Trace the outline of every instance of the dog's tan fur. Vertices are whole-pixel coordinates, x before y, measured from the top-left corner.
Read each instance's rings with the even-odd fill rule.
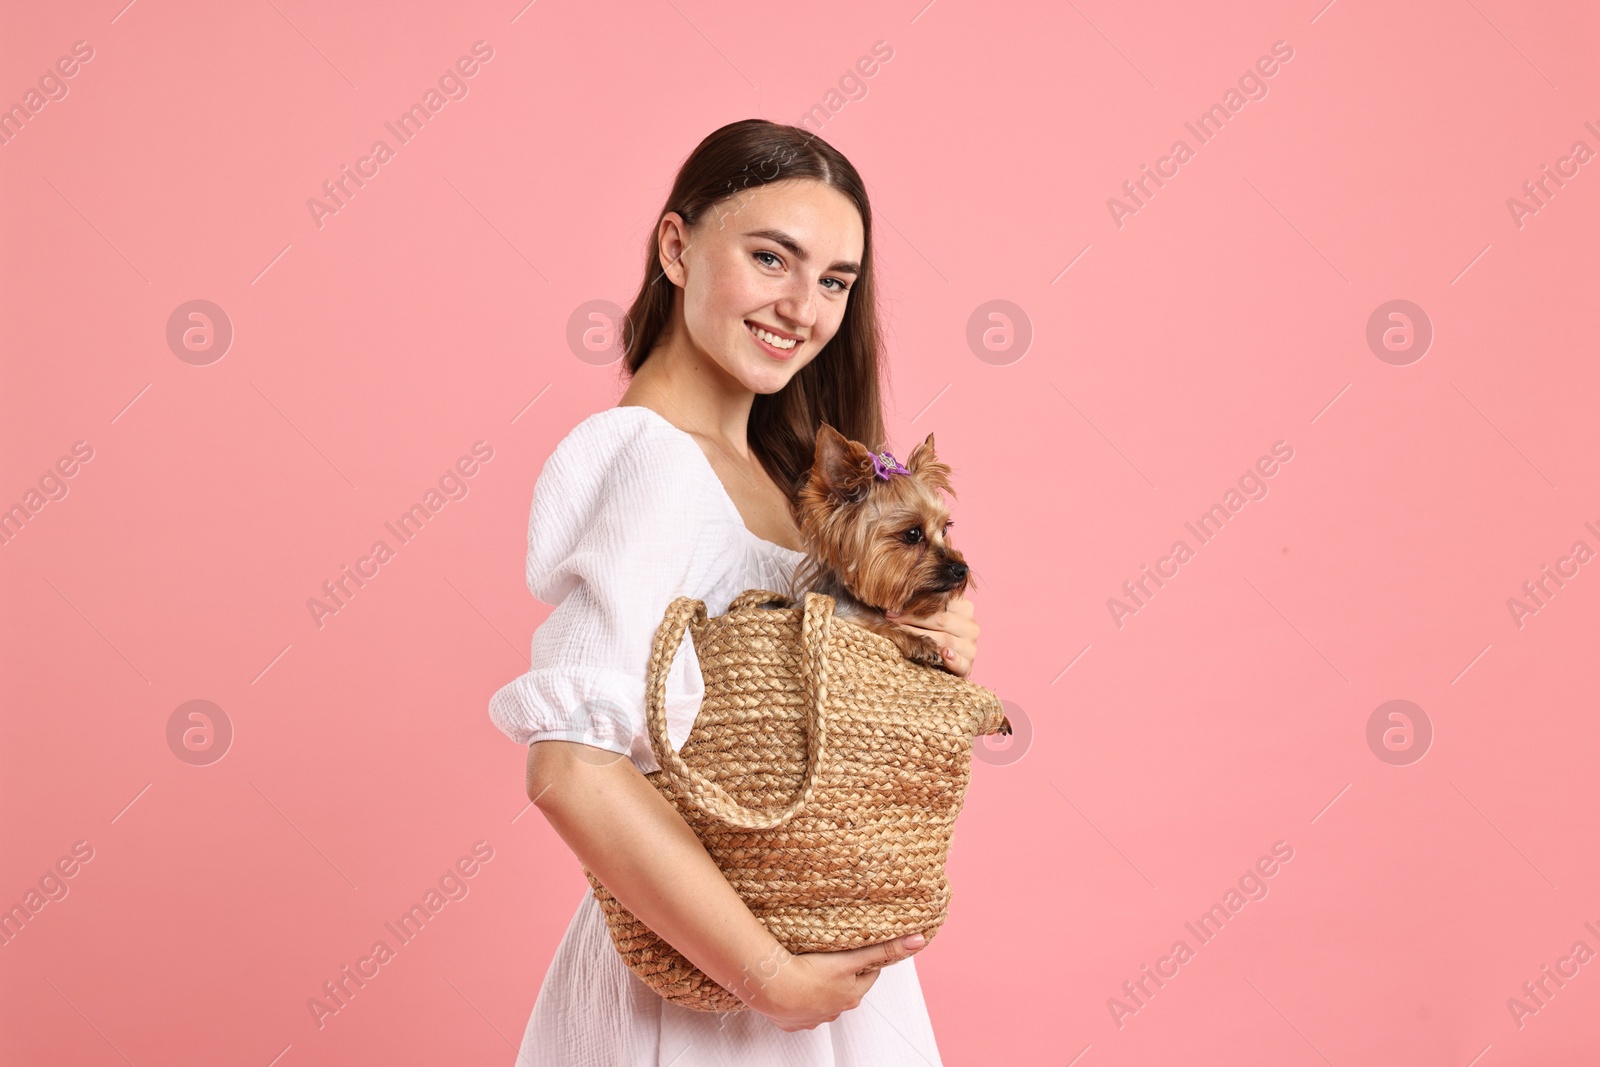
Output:
[[[951,600],[976,582],[961,553],[949,542],[948,527],[952,523],[939,491],[955,495],[949,479],[952,469],[937,458],[932,432],[903,463],[911,474],[876,477],[870,450],[824,423],[817,434],[814,464],[797,500],[796,515],[808,555],[796,571],[789,595],[798,603],[806,591],[815,591],[835,598],[835,615],[890,639],[907,657],[919,663],[946,669],[938,645],[926,636],[905,629],[884,617],[884,610],[922,617],[943,610]]]

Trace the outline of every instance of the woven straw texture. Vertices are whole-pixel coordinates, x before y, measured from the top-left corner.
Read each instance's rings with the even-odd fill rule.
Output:
[[[954,824],[965,799],[975,736],[999,732],[1006,723],[998,696],[951,673],[910,662],[891,641],[833,616],[834,599],[808,591],[802,607],[769,590],[751,589],[734,599],[725,615],[708,619],[703,601],[681,596],[670,605],[654,639],[647,678],[646,709],[652,748],[662,769],[645,777],[678,809],[744,902],[791,953],[852,949],[920,931],[931,940],[947,915],[951,892],[944,870]],[[700,1011],[744,1011],[745,1002],[709,978],[625,909],[585,867],[615,945],[627,965],[666,1000]],[[666,732],[665,689],[667,675],[686,626],[691,633],[705,683],[704,701],[682,751],[673,752]],[[753,991],[765,977],[756,966],[743,979]]]

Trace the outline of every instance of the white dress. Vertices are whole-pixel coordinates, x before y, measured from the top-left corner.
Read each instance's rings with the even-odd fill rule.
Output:
[[[646,665],[653,634],[671,600],[683,594],[702,599],[710,615],[723,614],[735,594],[752,587],[782,590],[802,555],[751,533],[695,439],[646,406],[618,406],[583,419],[554,449],[535,484],[525,576],[531,592],[554,609],[533,635],[531,669],[496,691],[488,708],[493,723],[520,745],[551,738],[577,741],[627,756],[643,774],[658,770],[643,717]],[[599,905],[587,889],[546,973],[523,1039],[516,1067],[938,1067],[941,1061],[912,958],[885,967],[858,1007],[809,1031],[784,1032],[759,1012],[700,1013],[663,1001],[626,967],[612,944]],[[690,636],[686,631],[667,682],[668,737],[680,749],[691,729],[705,688]]]

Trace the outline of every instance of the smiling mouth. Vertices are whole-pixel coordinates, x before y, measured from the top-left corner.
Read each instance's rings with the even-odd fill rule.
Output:
[[[799,339],[781,337],[761,327],[746,321],[747,330],[760,341],[779,353],[792,353],[801,343]]]

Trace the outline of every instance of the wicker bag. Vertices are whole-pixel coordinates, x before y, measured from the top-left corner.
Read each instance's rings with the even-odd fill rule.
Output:
[[[770,590],[751,589],[734,599],[725,615],[708,619],[704,602],[681,596],[669,606],[654,639],[645,691],[651,745],[661,769],[646,778],[678,809],[739,895],[779,942],[792,953],[852,949],[921,931],[930,941],[946,917],[951,893],[944,871],[951,835],[968,786],[974,737],[1009,729],[996,694],[945,671],[913,663],[889,640],[856,625],[835,621],[833,598],[808,591],[800,608]],[[668,1001],[699,1011],[743,1011],[746,1003],[708,977],[624,908],[585,867],[616,949],[636,975]],[[681,752],[672,751],[666,730],[665,682],[686,627],[691,631],[705,684],[704,702]]]

